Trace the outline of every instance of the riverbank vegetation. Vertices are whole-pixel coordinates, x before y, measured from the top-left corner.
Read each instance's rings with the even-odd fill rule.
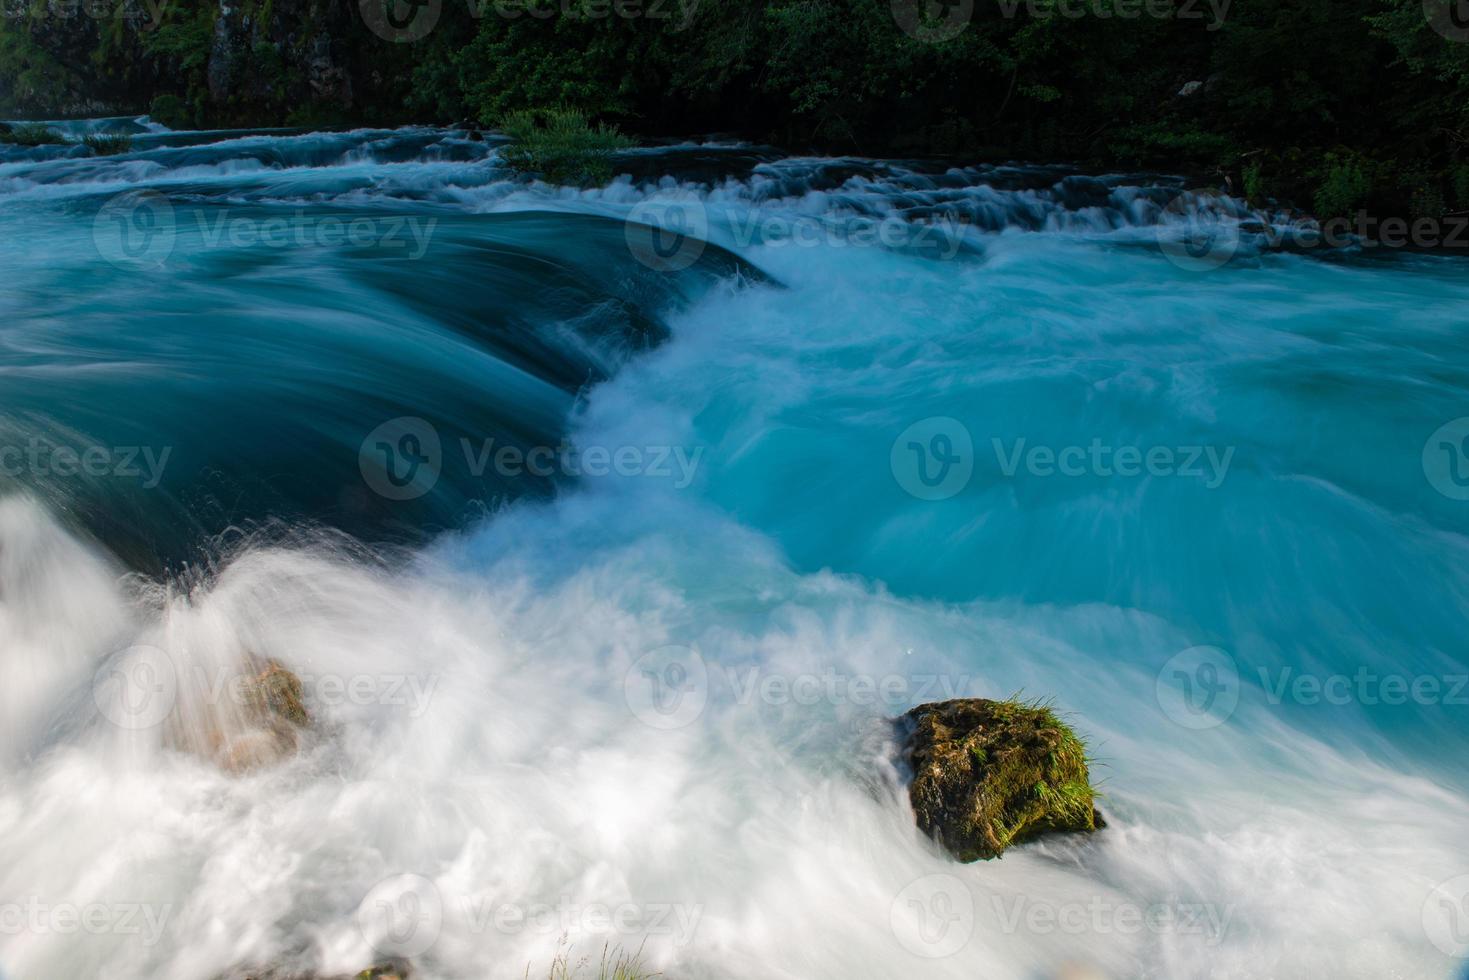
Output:
[[[59,17],[51,0],[35,0],[26,16],[6,19],[0,39],[0,86],[11,114],[50,115],[146,111],[172,126],[478,121],[488,126],[521,112],[563,107],[633,133],[662,135],[719,132],[793,148],[868,154],[1063,161],[1094,167],[1181,170],[1257,201],[1288,201],[1328,218],[1369,208],[1386,213],[1435,217],[1469,209],[1469,33],[1448,16],[1429,17],[1421,0],[951,0],[935,5],[904,0],[480,0],[470,3],[393,0],[395,17],[373,24],[354,3],[260,0],[136,10],[130,18]]]

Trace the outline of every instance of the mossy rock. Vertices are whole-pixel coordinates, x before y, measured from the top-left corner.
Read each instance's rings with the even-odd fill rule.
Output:
[[[260,712],[289,722],[301,728],[310,725],[310,718],[304,704],[303,685],[298,677],[278,661],[271,659],[253,680],[249,689],[254,706]]]
[[[1094,831],[1106,825],[1095,809],[1084,743],[1046,705],[1009,701],[959,699],[915,707],[900,719],[906,737],[905,754],[914,775],[909,794],[919,827],[963,863],[998,857],[1009,847],[1049,833]]]

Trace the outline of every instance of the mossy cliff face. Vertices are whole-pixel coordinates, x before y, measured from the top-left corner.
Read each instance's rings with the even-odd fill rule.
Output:
[[[919,827],[960,860],[966,862],[997,857],[1011,846],[1051,832],[1091,832],[1105,825],[1095,809],[1084,744],[1048,707],[1011,701],[961,699],[915,707],[900,720],[901,730],[906,734],[905,753],[914,775],[909,794]]]

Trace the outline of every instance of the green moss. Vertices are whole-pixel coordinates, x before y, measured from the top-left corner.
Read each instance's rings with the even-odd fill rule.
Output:
[[[1099,826],[1085,743],[1056,714],[1048,703],[966,699],[921,706],[905,716],[913,725],[909,746],[915,778],[909,793],[920,826],[962,861],[996,857],[1010,847],[1048,833],[1096,830]]]

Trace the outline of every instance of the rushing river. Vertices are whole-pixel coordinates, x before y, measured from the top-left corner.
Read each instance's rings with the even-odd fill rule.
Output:
[[[80,147],[0,148],[0,969],[5,980],[209,980],[267,967],[343,975],[397,957],[423,978],[536,977],[570,944],[572,960],[620,945],[669,978],[1448,978],[1462,975],[1469,946],[1469,419],[1469,265],[1449,257],[1283,248],[1236,203],[1176,198],[1179,182],[1155,176],[790,157],[750,146],[678,145],[624,154],[608,187],[580,192],[516,180],[497,162],[496,143],[442,130],[185,133],[119,120],[68,126],[135,130],[131,152],[99,159]],[[925,700],[1015,694],[1052,700],[1089,742],[1109,829],[1088,838],[1054,838],[977,865],[955,865],[914,829],[884,721]],[[188,745],[220,720],[221,687],[244,656],[278,659],[303,679],[314,734],[281,763],[231,774]],[[1200,248],[1201,213],[1219,228]]]

